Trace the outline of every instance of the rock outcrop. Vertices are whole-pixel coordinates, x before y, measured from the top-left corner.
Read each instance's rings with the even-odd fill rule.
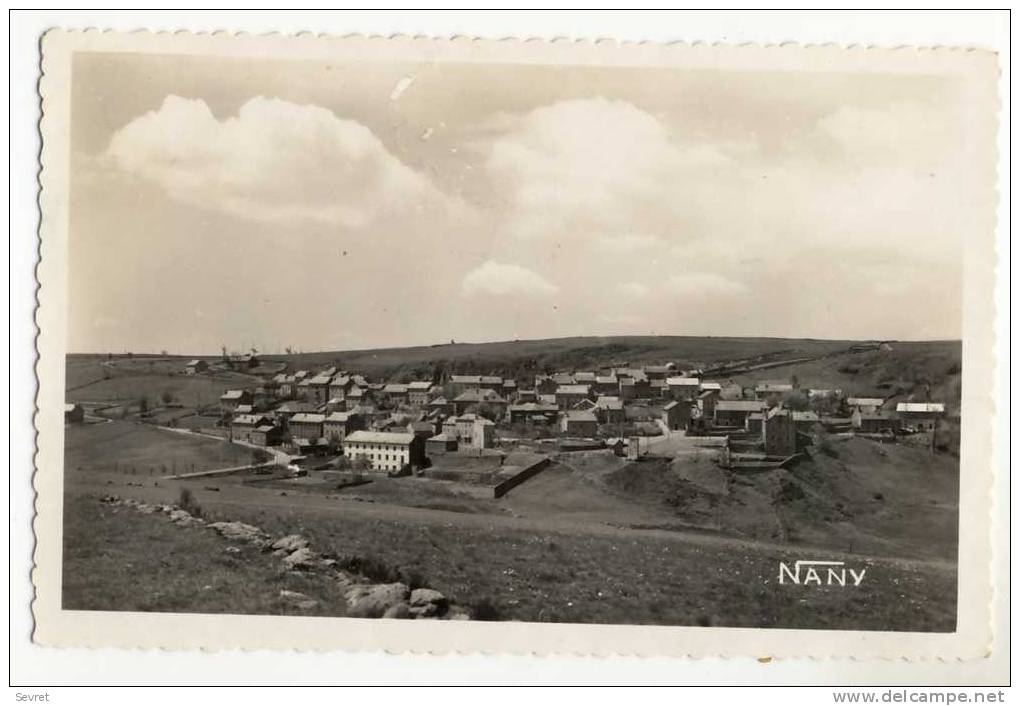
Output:
[[[308,572],[330,575],[335,579],[346,600],[346,615],[359,618],[467,620],[471,617],[467,610],[453,604],[441,592],[428,588],[412,589],[403,583],[374,584],[361,576],[339,568],[336,560],[316,553],[307,538],[297,534],[286,535],[275,539],[258,527],[238,521],[208,522],[175,505],[156,505],[105,494],[99,500],[105,504],[130,507],[144,514],[165,514],[174,525],[185,527],[207,528],[233,542],[251,545],[259,550],[269,552],[280,559],[283,570],[300,575]],[[279,598],[303,610],[313,610],[321,604],[318,600],[303,593],[281,589]],[[243,554],[239,547],[231,545],[223,551],[237,558]]]

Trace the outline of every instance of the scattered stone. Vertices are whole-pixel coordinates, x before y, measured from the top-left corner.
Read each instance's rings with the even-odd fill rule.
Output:
[[[217,532],[227,539],[255,544],[263,544],[266,540],[266,535],[262,530],[254,526],[239,522],[216,522],[209,525],[209,527]]]
[[[410,592],[409,588],[403,583],[367,585],[356,586],[347,592],[348,612],[349,617],[374,618],[380,618],[390,607],[406,602]]]
[[[452,610],[447,614],[446,618],[449,620],[470,620],[471,618],[468,613],[458,609],[459,610]]]
[[[144,514],[154,514],[158,509],[154,506],[146,503],[143,503],[136,506],[136,509],[140,512]]]
[[[319,602],[305,594],[299,592],[286,590],[281,590],[279,596],[284,599],[293,602],[299,608],[305,610],[311,609],[317,607]]]
[[[271,549],[288,554],[309,546],[309,541],[305,538],[297,534],[293,534],[279,538],[271,544]]]
[[[317,568],[319,564],[318,556],[305,546],[287,555],[283,560],[285,566],[289,569],[308,569]]]
[[[412,619],[413,617],[410,608],[407,603],[402,602],[390,606],[382,615],[382,619]]]
[[[445,613],[449,605],[447,598],[439,592],[432,589],[424,588],[419,588],[411,592],[410,597],[410,612],[416,617],[430,617],[439,616]]]
[[[237,547],[233,546],[229,546],[225,548],[225,552],[232,555],[239,555],[242,551]]]
[[[358,582],[351,575],[346,572],[338,572],[335,578],[341,589],[346,591]]]

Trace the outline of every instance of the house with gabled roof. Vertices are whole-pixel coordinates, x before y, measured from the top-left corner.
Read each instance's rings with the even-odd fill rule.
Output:
[[[363,415],[355,412],[346,412],[334,411],[324,417],[322,424],[322,436],[335,443],[342,443],[347,436],[352,432],[364,429],[366,425]]]
[[[667,364],[665,365],[646,365],[643,367],[643,371],[649,380],[665,379],[672,373],[675,366]]]
[[[430,397],[430,392],[435,387],[431,381],[413,381],[406,385],[406,395],[408,404],[415,407],[423,407],[427,405]]]
[[[617,396],[599,396],[594,403],[596,415],[602,423],[611,423],[609,424],[621,423],[625,421],[625,411],[623,401]]]
[[[598,420],[595,414],[590,411],[572,409],[564,412],[561,417],[561,431],[566,434],[573,436],[584,437],[595,437],[598,432]]]
[[[247,404],[251,405],[252,401],[251,393],[247,390],[226,390],[219,400],[221,410],[225,413],[231,413],[235,411],[238,405]]]
[[[325,415],[318,413],[314,413],[300,412],[290,417],[288,424],[289,431],[292,438],[314,439],[323,438],[323,424],[325,419]]]
[[[771,404],[775,404],[781,400],[787,395],[793,392],[794,387],[791,383],[779,382],[761,382],[755,386],[755,395],[758,399],[767,401]]]
[[[513,424],[523,423],[534,424],[536,423],[545,425],[553,423],[557,420],[559,409],[558,405],[532,402],[510,405],[508,409],[509,421]]]
[[[590,386],[582,384],[566,384],[558,386],[555,393],[556,402],[561,410],[571,409],[578,403],[590,396]]]
[[[271,425],[271,420],[264,415],[258,414],[238,414],[233,417],[230,424],[231,440],[249,443],[252,443],[252,432],[257,428],[262,426]]]
[[[204,360],[198,359],[194,359],[187,362],[185,366],[185,373],[188,375],[193,375],[208,371],[208,363]]]
[[[669,402],[662,407],[661,418],[664,424],[671,430],[681,430],[685,428],[690,420],[690,403],[685,400],[674,400]]]
[[[677,400],[692,400],[696,398],[700,391],[701,380],[693,377],[671,376],[666,379],[670,398]]]
[[[845,402],[847,407],[851,410],[858,409],[862,412],[867,413],[872,413],[882,408],[885,402],[884,398],[860,397],[848,397]]]
[[[938,402],[899,402],[896,407],[896,412],[903,428],[921,431],[929,431],[934,430],[939,420],[945,413],[945,404]]]
[[[762,413],[768,407],[763,400],[721,400],[715,403],[714,422],[715,426],[734,427],[745,427],[749,415],[756,412]]]
[[[881,410],[870,412],[866,412],[859,408],[854,408],[850,418],[853,429],[863,433],[882,433],[895,432],[899,427],[899,421],[897,417],[890,412]]]
[[[498,419],[503,417],[508,402],[492,389],[470,389],[456,396],[452,402],[454,414],[462,414],[475,407],[488,408],[492,416]]]

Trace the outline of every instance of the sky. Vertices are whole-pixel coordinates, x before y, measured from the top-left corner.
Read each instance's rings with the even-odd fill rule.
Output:
[[[969,154],[960,90],[949,78],[913,74],[680,70],[571,66],[347,63],[79,53],[72,81],[69,350],[199,353],[255,348],[263,352],[359,349],[449,342],[640,334],[803,337],[843,339],[960,339],[963,246],[969,225],[966,190],[959,182]]]

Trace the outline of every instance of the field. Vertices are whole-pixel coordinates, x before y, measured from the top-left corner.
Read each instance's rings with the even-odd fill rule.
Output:
[[[270,557],[242,543],[233,545],[237,553],[227,554],[226,550],[231,544],[208,530],[174,527],[164,515],[142,515],[126,508],[110,508],[94,498],[70,497],[65,505],[63,610],[95,610],[275,614],[310,614],[279,595],[281,590],[296,591],[318,601],[315,615],[342,615],[344,603],[338,585],[321,577],[295,575],[280,571]]]
[[[757,488],[735,481],[717,511],[701,515],[694,500],[678,506],[670,494],[685,484],[660,472],[627,471],[627,461],[593,454],[572,454],[577,471],[559,463],[498,501],[458,484],[417,479],[383,479],[345,490],[317,488],[308,480],[247,484],[242,476],[139,484],[107,472],[72,473],[68,480],[69,502],[88,508],[100,493],[111,492],[152,502],[174,502],[182,484],[191,487],[207,518],[250,522],[276,535],[297,532],[310,538],[316,548],[345,557],[362,557],[416,576],[464,605],[479,606],[501,619],[521,620],[827,628],[950,630],[954,623],[955,547],[953,484],[949,475],[910,467],[906,456],[885,471],[886,479],[861,477],[879,444],[855,438],[832,457],[790,473],[804,475],[838,472],[821,464],[846,464],[848,469],[830,489],[824,478],[798,479],[808,491],[829,493],[817,506],[804,497],[793,497],[777,506],[772,486],[783,488],[783,481],[756,477]],[[776,585],[777,563],[806,557],[838,558],[869,569],[863,587],[812,589]],[[696,481],[702,491],[722,490],[707,469],[666,470]],[[140,552],[142,545],[110,528],[113,554]],[[89,582],[87,552],[67,569],[76,587]],[[265,605],[239,598],[233,612],[259,612]],[[770,534],[780,516],[790,532],[786,537]],[[134,601],[174,601],[159,591],[153,599],[137,594]],[[865,494],[873,487],[885,496],[882,503]],[[837,504],[844,504],[842,515],[824,518]],[[128,561],[148,572],[162,569]],[[163,522],[146,516],[139,523]]]
[[[519,371],[537,373],[568,369],[585,369],[616,363],[661,363],[669,360],[695,364],[739,360],[764,355],[784,354],[790,357],[816,355],[844,349],[855,343],[848,341],[824,341],[804,339],[732,338],[671,336],[617,336],[613,337],[587,337],[482,343],[454,343],[394,349],[305,353],[290,355],[273,355],[272,358],[288,362],[293,369],[310,368],[333,365],[361,372],[366,375],[409,376],[440,370],[512,375]]]
[[[501,514],[470,514],[303,497],[268,495],[259,501],[233,499],[221,485],[222,492],[197,492],[206,518],[248,521],[274,534],[296,532],[308,537],[316,548],[346,558],[363,557],[421,579],[457,602],[483,610],[490,618],[529,621],[824,628],[950,630],[954,627],[955,572],[950,565],[826,552],[825,558],[846,558],[854,568],[867,567],[868,580],[856,589],[777,586],[778,562],[800,559],[805,553],[775,545],[740,542],[726,537],[651,530],[627,530],[599,523],[580,522],[578,517],[551,523]],[[158,606],[150,609],[206,609],[236,612],[275,612],[262,602],[273,595],[278,577],[263,577],[270,589],[267,595],[250,586],[226,607],[202,594],[182,602],[181,595],[191,596],[199,583],[209,585],[223,547],[193,546],[189,530],[173,528],[182,543],[164,565],[145,550],[152,532],[160,552],[171,551],[175,536],[165,536],[161,517],[106,519],[94,530],[98,538],[68,538],[68,595],[73,604],[88,608]],[[126,599],[112,585],[117,575],[95,570],[98,547],[104,547],[110,562],[126,562],[147,578]],[[148,579],[173,570],[177,551],[191,555],[197,570],[168,584]],[[96,495],[74,495],[71,504],[83,508],[83,524],[95,525]],[[174,498],[174,488],[113,489],[151,500]]]
[[[189,472],[236,466],[251,461],[251,451],[216,439],[168,431],[137,423],[118,421],[107,421],[93,424],[70,425],[65,428],[65,472],[114,471],[122,473],[144,475],[164,475],[176,472]]]
[[[763,472],[729,472],[715,464],[712,451],[676,448],[676,459],[633,462],[605,451],[561,453],[547,470],[497,501],[484,483],[420,478],[386,479],[342,489],[324,475],[292,480],[239,475],[181,481],[134,477],[241,465],[251,460],[251,450],[220,441],[121,420],[67,427],[66,483],[68,522],[65,598],[78,607],[279,613],[279,588],[315,594],[327,615],[334,600],[319,587],[292,588],[253,559],[238,566],[225,560],[217,539],[165,524],[162,518],[113,513],[97,501],[107,491],[152,502],[174,502],[182,485],[191,488],[208,518],[250,522],[274,534],[304,533],[318,550],[398,569],[491,618],[510,620],[949,631],[954,628],[959,474],[957,457],[917,445],[832,436],[819,440],[791,467]],[[664,337],[621,337],[449,345],[392,350],[279,356],[294,369],[336,364],[375,378],[423,377],[443,371],[484,372],[525,376],[553,368],[590,368],[614,362],[687,361],[730,366],[728,377],[741,384],[795,377],[802,387],[836,388],[895,399],[926,395],[945,400],[952,414],[960,408],[960,343],[897,343],[852,353],[852,342]],[[254,386],[256,378],[170,375],[185,359],[137,357],[108,366],[103,356],[68,356],[69,400],[130,402],[140,395],[158,396],[170,385],[186,409],[214,402],[225,387]],[[867,580],[858,588],[777,586],[778,562],[805,558],[845,560],[850,567],[867,567]],[[131,565],[139,575],[137,592],[118,586],[120,565]],[[182,418],[180,426],[209,426],[216,416]],[[187,555],[195,557],[196,577],[187,576]],[[170,581],[167,571],[185,575]]]
[[[252,376],[235,373],[222,373],[188,376],[183,373],[186,358],[138,357],[107,360],[106,356],[86,355],[68,355],[66,360],[67,390],[66,401],[87,403],[108,402],[133,402],[145,397],[150,407],[161,404],[164,395],[169,394],[175,403],[193,408],[216,404],[220,396],[227,388],[254,388],[260,380]]]

